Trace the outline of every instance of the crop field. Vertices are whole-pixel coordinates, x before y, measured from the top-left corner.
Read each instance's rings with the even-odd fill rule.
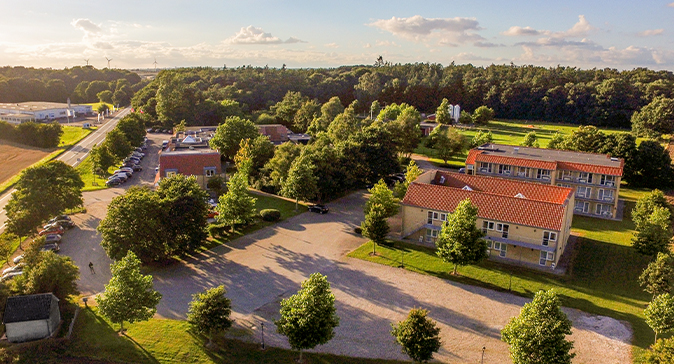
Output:
[[[24,169],[41,160],[52,153],[51,151],[43,149],[24,146],[19,146],[0,141],[0,161],[2,161],[0,171],[0,183],[3,183]]]

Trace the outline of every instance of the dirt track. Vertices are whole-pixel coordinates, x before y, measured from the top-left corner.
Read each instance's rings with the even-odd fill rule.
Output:
[[[23,146],[21,147],[9,144],[4,141],[0,141],[0,183],[4,182],[24,169],[40,160],[52,152],[41,149]]]

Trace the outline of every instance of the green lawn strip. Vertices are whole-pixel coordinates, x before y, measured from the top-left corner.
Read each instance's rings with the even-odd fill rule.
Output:
[[[630,322],[634,333],[635,356],[642,354],[642,350],[652,344],[653,334],[644,321],[643,310],[651,297],[638,286],[637,279],[650,259],[640,255],[631,248],[583,238],[577,251],[572,276],[559,276],[530,269],[502,264],[492,261],[485,261],[478,265],[460,267],[458,276],[450,275],[454,265],[443,262],[432,249],[402,242],[395,242],[395,248],[377,246],[377,256],[369,256],[373,245],[370,241],[348,254],[351,257],[396,267],[403,261],[405,269],[462,283],[479,286],[500,291],[507,291],[510,286],[512,293],[531,298],[537,291],[554,288],[562,298],[564,306],[578,309],[589,313],[607,316]]]
[[[114,166],[108,170],[108,174],[104,177],[94,175],[92,161],[89,153],[80,163],[76,168],[82,179],[84,183],[84,187],[81,191],[90,191],[99,190],[107,188],[105,184],[107,177],[111,175],[110,170],[114,171],[118,167]]]
[[[218,345],[218,350],[210,350],[204,347],[205,339],[191,331],[188,323],[184,321],[163,319],[152,319],[148,321],[124,325],[128,329],[125,336],[120,336],[116,331],[120,327],[110,322],[98,314],[96,308],[82,310],[74,329],[71,344],[63,352],[63,356],[78,357],[132,363],[294,363],[299,354],[293,351],[269,347],[260,351],[260,345],[219,336],[215,341]],[[403,362],[352,358],[333,355],[305,353],[306,363],[392,363],[401,363]],[[236,336],[237,332],[231,332],[230,336]],[[247,336],[251,335],[247,332],[243,332]]]
[[[84,129],[80,127],[68,126],[63,126],[64,134],[62,135],[59,148],[54,151],[29,167],[36,167],[48,162],[58,157],[68,149],[77,143],[92,132],[93,130]],[[18,173],[0,185],[0,195],[13,187],[20,177],[20,173]]]
[[[107,105],[109,110],[112,111],[112,109],[114,105],[109,103],[101,102],[97,102],[99,103],[88,103],[84,105],[91,105],[92,107],[93,112],[96,113],[98,108],[101,104],[105,104]]]
[[[300,204],[297,211],[295,208],[295,203],[272,195],[262,195],[251,192],[248,194],[256,199],[255,208],[258,212],[265,209],[276,209],[280,211],[281,215],[280,221],[297,215],[308,210],[305,205]],[[254,224],[246,226],[237,230],[231,231],[224,236],[209,239],[197,252],[199,252],[210,249],[216,246],[221,245],[245,235],[249,234],[260,229],[278,223],[276,222],[267,222],[258,217]]]

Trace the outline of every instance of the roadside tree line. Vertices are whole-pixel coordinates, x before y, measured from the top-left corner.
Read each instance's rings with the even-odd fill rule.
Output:
[[[147,119],[143,114],[137,113],[130,113],[122,118],[115,127],[106,136],[105,140],[99,145],[92,147],[90,154],[92,162],[93,173],[100,176],[107,176],[109,168],[119,163],[131,153],[134,149],[142,144],[146,135],[145,126]]]
[[[55,148],[59,146],[60,140],[63,133],[63,128],[58,122],[46,123],[28,122],[14,125],[4,121],[0,121],[0,139],[12,142],[40,148]]]

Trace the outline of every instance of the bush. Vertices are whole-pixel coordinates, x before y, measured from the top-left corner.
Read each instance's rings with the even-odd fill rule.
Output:
[[[208,227],[208,232],[211,237],[215,238],[223,236],[226,233],[230,231],[231,227],[224,224],[210,224]]]
[[[265,209],[260,211],[260,215],[264,221],[274,222],[280,220],[281,216],[281,214],[279,210],[273,209]]]

